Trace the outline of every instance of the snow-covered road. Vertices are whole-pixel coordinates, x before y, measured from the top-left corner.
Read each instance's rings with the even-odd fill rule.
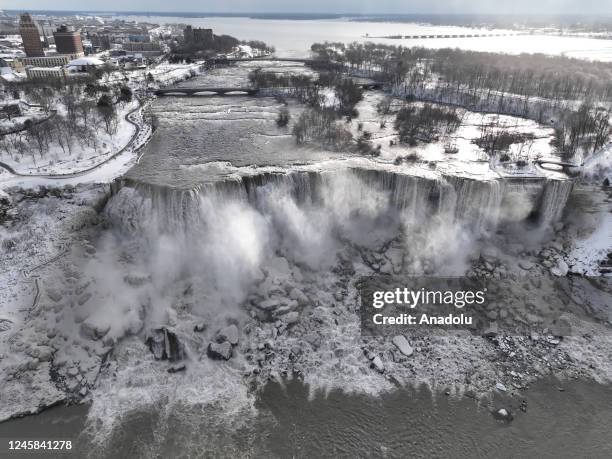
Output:
[[[135,127],[135,133],[124,147],[110,157],[99,163],[84,170],[62,174],[42,174],[38,175],[22,174],[0,162],[0,176],[0,190],[13,187],[32,188],[50,185],[54,186],[75,185],[82,183],[96,183],[109,182],[127,171],[138,159],[138,152],[150,139],[152,132],[151,127],[144,122],[142,110],[144,106],[139,103],[137,107],[129,112],[125,117],[126,121]]]

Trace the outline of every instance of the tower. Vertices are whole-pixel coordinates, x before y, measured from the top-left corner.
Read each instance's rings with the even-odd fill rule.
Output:
[[[74,54],[83,55],[83,49],[81,36],[79,32],[69,29],[66,25],[62,25],[53,34],[55,40],[56,48],[58,54]]]
[[[23,43],[25,54],[26,52],[27,57],[43,57],[45,56],[40,38],[40,34],[36,24],[28,13],[20,14],[20,19],[19,28]]]

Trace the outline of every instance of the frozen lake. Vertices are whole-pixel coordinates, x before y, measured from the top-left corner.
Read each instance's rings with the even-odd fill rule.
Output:
[[[261,40],[275,47],[278,56],[289,57],[303,57],[308,55],[312,43],[326,41],[350,42],[355,41],[372,41],[394,45],[417,46],[432,48],[456,47],[468,50],[516,54],[525,53],[540,53],[612,62],[612,40],[544,35],[530,35],[477,38],[401,39],[387,39],[375,37],[399,35],[442,35],[502,33],[510,32],[506,30],[493,30],[451,26],[434,26],[412,23],[359,22],[339,19],[320,20],[255,19],[243,17],[212,17],[204,18],[161,16],[117,16],[122,19],[161,24],[180,23],[201,27],[212,28],[215,34],[228,34],[243,40]]]

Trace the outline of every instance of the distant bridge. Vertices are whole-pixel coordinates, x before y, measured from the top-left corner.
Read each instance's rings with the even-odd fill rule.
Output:
[[[327,63],[328,61],[306,58],[290,58],[268,57],[241,58],[233,58],[219,57],[217,58],[211,59],[208,61],[217,64],[224,64],[236,62],[268,61],[279,62],[294,62],[307,64],[320,62],[323,63]]]
[[[175,95],[182,95],[186,96],[205,95],[227,96],[244,95],[252,96],[256,95],[261,91],[268,89],[275,90],[287,90],[298,89],[296,88],[263,88],[241,87],[197,87],[180,87],[159,89],[154,92],[156,96]],[[382,89],[382,83],[372,82],[365,82],[356,84],[364,90],[371,90]]]
[[[545,166],[556,166],[560,167],[563,172],[569,175],[579,175],[582,165],[577,164],[568,162],[552,160],[540,159],[533,162],[544,169],[549,169]]]
[[[169,88],[159,89],[155,91],[155,95],[161,96],[168,95],[178,95],[193,96],[198,94],[203,95],[216,95],[220,96],[241,95],[256,95],[260,90],[255,88],[227,87],[188,87],[182,88],[178,87],[176,88]]]
[[[375,38],[398,39],[442,39],[465,38],[487,38],[491,37],[514,36],[522,35],[518,33],[505,33],[483,34],[473,33],[475,34],[435,34],[413,35],[396,35],[377,37],[370,37],[366,34],[366,38]]]

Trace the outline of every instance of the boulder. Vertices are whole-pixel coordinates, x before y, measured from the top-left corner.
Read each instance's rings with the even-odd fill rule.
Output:
[[[371,368],[373,368],[380,373],[384,373],[385,369],[384,365],[381,358],[379,356],[375,356],[371,364]]]
[[[495,387],[498,391],[504,392],[508,391],[507,390],[506,386],[501,383],[497,383]]]
[[[283,316],[284,321],[287,325],[291,325],[298,322],[299,318],[299,313],[296,311],[292,311]]]
[[[309,303],[309,299],[308,298],[303,292],[303,291],[297,288],[294,288],[290,291],[289,296],[290,298],[297,301],[300,306],[305,306]]]
[[[504,408],[501,408],[494,412],[494,417],[497,419],[507,421],[511,421],[513,420],[513,416],[510,411],[509,411]]]
[[[232,345],[226,341],[222,343],[218,343],[212,342],[208,345],[207,350],[207,356],[212,359],[217,360],[229,360],[232,356]]]
[[[46,293],[47,295],[53,302],[58,303],[62,300],[62,296],[61,292],[51,287],[47,287],[46,289]]]
[[[491,338],[497,336],[499,329],[498,325],[496,321],[491,321],[493,322],[490,322],[488,327],[486,327],[483,331],[483,336],[486,337]]]
[[[174,332],[165,327],[160,327],[162,328],[153,329],[148,332],[145,338],[145,343],[149,348],[153,354],[156,360],[168,360],[173,362],[181,360],[185,357],[184,346]]]
[[[151,281],[151,276],[144,273],[133,272],[124,276],[124,282],[129,285],[133,287],[139,287]]]
[[[106,324],[99,324],[89,319],[87,319],[81,323],[80,329],[83,336],[89,339],[94,340],[98,340],[104,337],[110,330],[110,325]]]
[[[412,347],[410,345],[407,339],[402,335],[398,335],[394,337],[393,336],[392,342],[399,350],[402,354],[406,356],[410,356],[412,355],[414,351]]]
[[[237,325],[232,324],[223,328],[217,332],[215,339],[218,343],[228,342],[232,345],[237,345],[239,340],[239,331]]]
[[[568,274],[569,268],[566,262],[562,260],[559,260],[559,261],[555,267],[551,268],[551,273],[556,276],[560,277],[564,277]]]
[[[563,314],[555,320],[553,324],[550,327],[550,332],[552,336],[559,337],[567,336],[571,335],[572,327],[571,320],[569,316],[565,314]]]
[[[179,365],[174,365],[169,367],[167,370],[167,372],[172,374],[173,373],[182,372],[186,370],[186,368],[185,364],[177,364]]]
[[[527,260],[520,260],[518,264],[521,269],[526,270],[530,270],[535,266],[534,263]]]
[[[271,312],[282,306],[282,302],[280,299],[276,298],[272,298],[270,299],[266,299],[262,301],[255,303],[254,306],[262,311]]]

